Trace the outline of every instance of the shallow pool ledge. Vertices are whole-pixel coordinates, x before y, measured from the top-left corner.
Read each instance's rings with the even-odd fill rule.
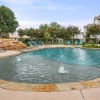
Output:
[[[0,88],[6,89],[9,90],[18,91],[22,91],[37,92],[58,92],[62,91],[75,90],[80,90],[88,88],[96,88],[100,87],[100,78],[97,78],[97,79],[86,81],[81,82],[67,83],[52,84],[31,84],[19,83],[11,82],[3,80],[0,80]]]

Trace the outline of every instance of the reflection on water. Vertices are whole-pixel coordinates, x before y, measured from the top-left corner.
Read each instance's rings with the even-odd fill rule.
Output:
[[[100,60],[97,59],[100,59],[100,50],[94,50],[76,49],[67,48],[69,49],[60,48],[56,48],[58,49],[45,49],[32,52],[22,54],[18,56],[14,57],[10,57],[3,59],[0,60],[0,78],[3,79],[11,81],[29,83],[58,83],[71,82],[87,80],[92,79],[99,77],[100,77]],[[69,71],[69,73],[66,73],[62,75],[58,73],[59,69],[62,65],[64,67],[63,71]],[[17,58],[21,58],[21,62],[20,60],[18,63]]]

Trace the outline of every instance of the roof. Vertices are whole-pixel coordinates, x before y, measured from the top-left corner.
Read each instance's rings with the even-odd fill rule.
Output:
[[[31,38],[29,36],[25,35],[21,38]]]

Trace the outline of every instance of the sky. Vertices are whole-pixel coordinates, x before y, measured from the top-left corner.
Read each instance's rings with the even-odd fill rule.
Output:
[[[28,28],[32,27],[33,28],[37,28],[42,24],[50,24],[50,22],[56,22],[62,25],[63,26],[68,27],[66,26],[73,25],[78,26],[81,31],[84,31],[84,26],[90,23],[94,23],[93,22],[94,17],[100,15],[100,0],[0,0],[0,6],[3,5],[4,5],[9,8],[14,12],[16,18],[19,23],[20,26],[17,28]]]

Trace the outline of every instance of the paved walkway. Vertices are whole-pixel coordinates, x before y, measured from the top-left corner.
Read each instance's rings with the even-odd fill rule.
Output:
[[[7,52],[0,52],[0,58],[1,58],[14,55],[19,54],[21,53],[19,51],[9,50],[5,51]]]
[[[91,89],[76,90],[67,91],[59,92],[32,92],[18,91],[14,91],[2,89],[0,89],[0,100],[100,100],[100,88],[89,88]]]

